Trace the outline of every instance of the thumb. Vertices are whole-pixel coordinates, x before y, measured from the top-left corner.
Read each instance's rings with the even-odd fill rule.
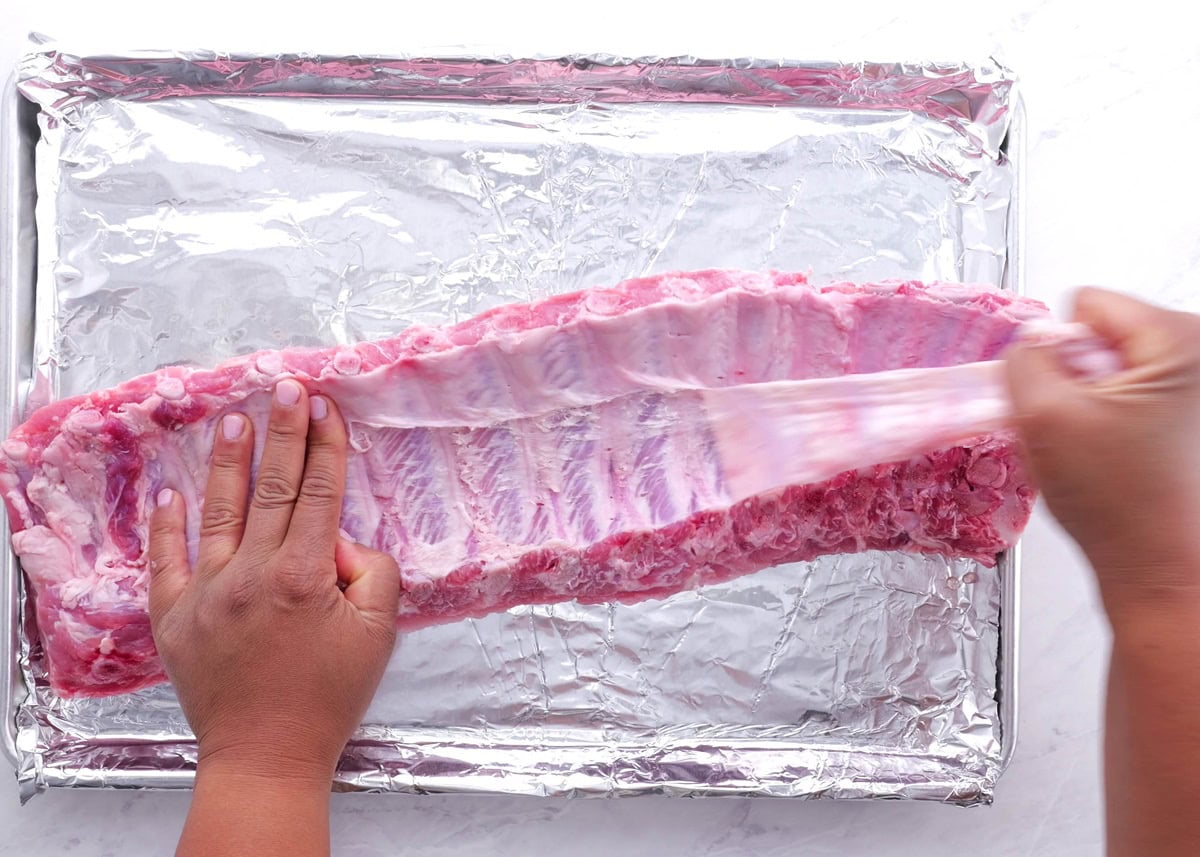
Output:
[[[345,586],[344,593],[347,600],[367,618],[384,625],[394,631],[400,591],[400,578],[398,566],[393,558],[384,553],[373,550],[355,542],[343,531],[338,540],[335,551],[335,560],[339,582]]]
[[[184,590],[190,577],[185,527],[186,523],[186,510],[178,493],[169,489],[163,489],[156,498],[157,505],[151,517],[148,553],[150,576],[149,604],[152,627],[157,624],[157,619],[172,607]]]

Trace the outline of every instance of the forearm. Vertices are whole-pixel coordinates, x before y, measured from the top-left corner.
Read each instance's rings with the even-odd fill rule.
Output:
[[[260,775],[228,766],[202,763],[198,771],[194,795],[176,857],[238,857],[242,855],[304,857],[325,857],[330,854],[328,813],[331,781],[317,777],[290,777],[266,772]]]
[[[1200,837],[1200,815],[1178,809],[1200,801],[1200,651],[1200,607],[1183,599],[1177,604],[1113,616],[1114,639],[1109,679],[1106,736],[1106,779],[1108,854],[1112,857],[1170,857],[1195,854]]]

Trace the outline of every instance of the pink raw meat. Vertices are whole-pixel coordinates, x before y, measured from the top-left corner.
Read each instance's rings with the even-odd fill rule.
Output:
[[[1009,437],[993,435],[906,461],[872,466],[738,502],[728,494],[712,439],[672,390],[946,365],[995,358],[1027,319],[1045,317],[1043,305],[986,288],[908,283],[811,287],[801,275],[710,271],[658,276],[528,304],[502,307],[452,327],[413,327],[391,340],[323,349],[257,353],[208,370],[168,367],[108,390],[42,407],[2,445],[0,483],[14,530],[13,544],[31,583],[45,660],[53,687],[62,694],[100,695],[130,690],[163,680],[146,615],[146,524],[151,498],[166,484],[186,497],[193,557],[212,439],[220,416],[234,409],[250,416],[262,438],[271,387],[290,375],[337,401],[350,426],[353,448],[342,524],[353,536],[396,557],[404,583],[398,625],[410,629],[536,602],[641,600],[828,553],[886,549],[934,552],[994,563],[996,553],[1015,543],[1035,497]]]

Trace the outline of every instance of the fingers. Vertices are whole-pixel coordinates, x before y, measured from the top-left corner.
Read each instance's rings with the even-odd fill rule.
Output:
[[[1081,391],[1076,381],[1067,371],[1056,346],[1019,341],[1005,353],[1005,367],[1009,390],[1017,419],[1027,430],[1038,428],[1033,423],[1043,423],[1065,408],[1074,407],[1081,397]]]
[[[282,544],[286,536],[303,478],[309,420],[308,395],[296,380],[287,379],[280,382],[275,388],[265,443],[245,527],[242,546],[260,556],[272,555]]]
[[[348,437],[340,413],[330,400],[322,396],[314,396],[309,399],[310,421],[307,440],[307,456],[298,499],[291,519],[287,540],[290,545],[300,548],[305,556],[317,556],[328,562],[333,556],[335,537],[340,519],[345,487]]]
[[[337,541],[335,559],[339,581],[345,585],[344,597],[366,618],[382,630],[394,633],[400,592],[400,577],[397,564],[390,556],[358,544],[343,534]]]
[[[186,535],[186,513],[183,501],[175,491],[165,488],[156,498],[156,507],[151,516],[148,554],[150,575],[149,604],[152,627],[157,625],[158,618],[171,608],[182,593],[189,579],[189,570]]]
[[[229,561],[241,543],[245,523],[253,448],[253,430],[248,420],[241,414],[227,414],[221,421],[218,427],[205,493],[197,568],[198,573],[219,570]]]

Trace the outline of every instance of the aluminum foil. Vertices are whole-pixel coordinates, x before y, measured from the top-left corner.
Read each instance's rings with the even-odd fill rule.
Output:
[[[1017,286],[1016,97],[1012,75],[995,65],[855,65],[576,57],[558,59],[238,57],[204,53],[81,57],[48,45],[25,60],[17,87],[37,108],[36,161],[10,161],[9,183],[25,194],[15,213],[27,224],[36,180],[37,279],[11,271],[6,293],[33,316],[5,320],[33,334],[9,337],[10,353],[29,373],[8,385],[12,409],[92,390],[171,363],[209,364],[260,348],[347,343],[394,334],[406,325],[460,320],[490,307],[661,271],[719,266],[810,270],[815,280],[903,277]],[[921,798],[964,803],[987,802],[1013,738],[1016,563],[1011,553],[993,570],[962,560],[865,552],[777,569],[641,605],[529,607],[406,635],[339,773],[340,787],[384,790],[616,795],[643,792]],[[33,629],[21,623],[11,668],[32,692],[13,703],[19,779],[26,795],[49,785],[187,787],[196,757],[191,736],[169,686],[98,700],[60,700],[48,690]],[[8,556],[13,612],[25,595]]]

